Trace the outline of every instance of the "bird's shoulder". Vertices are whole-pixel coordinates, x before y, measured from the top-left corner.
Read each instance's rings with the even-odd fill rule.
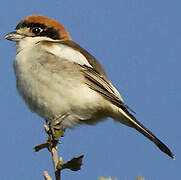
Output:
[[[70,61],[73,61],[83,66],[85,65],[86,66],[91,68],[97,73],[101,76],[108,82],[109,82],[109,80],[103,68],[96,58],[90,54],[90,53],[75,42],[71,40],[67,40],[61,41],[62,40],[56,41],[46,41],[48,40],[40,42],[45,46],[46,46],[49,51],[64,59],[66,59]]]

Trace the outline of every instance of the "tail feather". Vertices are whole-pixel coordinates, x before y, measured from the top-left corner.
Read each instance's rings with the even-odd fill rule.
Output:
[[[153,135],[151,131],[150,131],[146,128],[139,122],[136,119],[133,115],[129,113],[129,112],[126,108],[122,107],[120,110],[122,115],[129,121],[130,126],[134,128],[141,133],[146,137],[152,141],[161,151],[165,153],[172,158],[175,159],[174,155],[166,145],[162,142],[154,135]]]

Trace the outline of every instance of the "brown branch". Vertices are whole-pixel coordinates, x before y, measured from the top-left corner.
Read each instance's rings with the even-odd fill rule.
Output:
[[[47,143],[44,143],[49,145],[49,147],[48,148],[51,153],[52,157],[52,159],[54,170],[55,178],[56,180],[60,180],[61,179],[60,175],[60,171],[57,169],[58,159],[58,150],[57,152],[58,145],[58,141],[54,136],[55,132],[54,128],[53,131],[51,125],[47,126],[48,125],[44,125],[45,130],[46,132],[49,136],[47,140]]]
[[[51,152],[53,165],[54,169],[55,178],[56,180],[60,180],[61,178],[61,171],[64,169],[69,169],[73,171],[79,171],[82,164],[83,155],[79,156],[80,157],[75,157],[65,163],[63,163],[63,159],[61,156],[58,162],[58,142],[59,138],[63,136],[64,132],[64,128],[62,127],[61,122],[69,115],[65,114],[61,115],[63,116],[58,116],[57,118],[53,119],[52,120],[49,124],[50,125],[44,125],[45,131],[48,135],[49,136],[47,139],[46,143],[43,143],[34,147],[34,151],[37,152],[41,150],[42,149],[46,148]],[[45,180],[52,180],[52,179],[46,170],[44,173],[44,176]]]
[[[49,143],[43,143],[39,145],[38,145],[33,148],[35,152],[41,151],[40,150],[45,148],[49,148]]]
[[[58,141],[54,146],[50,148],[50,151],[52,155],[52,159],[54,168],[55,178],[56,180],[60,180],[61,179],[60,174],[60,170],[57,169],[58,160],[58,156],[57,147]]]

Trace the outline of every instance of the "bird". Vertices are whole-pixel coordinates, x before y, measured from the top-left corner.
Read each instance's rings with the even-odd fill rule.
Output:
[[[60,116],[66,114],[61,124],[64,128],[72,128],[78,125],[83,124],[94,125],[108,118],[112,118],[112,119],[136,130],[150,140],[163,152],[174,159],[174,155],[168,147],[162,142],[149,130],[136,120],[133,110],[124,103],[123,99],[116,88],[113,86],[103,68],[96,58],[73,40],[63,25],[59,22],[51,18],[41,15],[30,15],[20,21],[13,32],[9,33],[5,36],[5,39],[16,42],[16,56],[14,62],[14,70],[16,78],[16,84],[18,92],[32,112],[36,113],[47,122],[50,122]]]

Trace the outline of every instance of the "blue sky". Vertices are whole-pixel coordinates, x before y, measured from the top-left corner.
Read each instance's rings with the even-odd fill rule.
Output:
[[[60,150],[60,154],[65,161],[73,157],[81,154],[85,155],[81,171],[75,172],[71,172],[67,170],[63,171],[62,179],[70,180],[71,179],[96,179],[100,176],[109,177],[107,176],[116,177],[120,180],[131,180],[140,175],[144,176],[146,180],[160,180],[181,179],[180,169],[181,165],[181,133],[180,129],[181,125],[180,113],[181,93],[181,70],[181,23],[180,19],[181,15],[180,9],[181,5],[181,1],[177,0],[173,1],[165,0],[156,1],[134,0],[121,0],[117,1],[93,0],[89,1],[79,0],[26,1],[14,1],[6,0],[1,3],[0,12],[1,22],[0,37],[1,61],[0,80],[1,84],[0,89],[1,99],[0,103],[1,111],[1,124],[0,128],[1,144],[0,153],[1,179],[25,179],[29,180],[36,179],[43,179],[43,171],[46,170],[52,175],[52,164],[50,155],[45,149],[38,153],[33,152],[33,147],[38,144],[45,141],[46,136],[43,129],[44,121],[39,117],[31,112],[29,110],[17,93],[14,74],[12,65],[15,54],[15,44],[3,39],[4,34],[12,31],[20,20],[28,15],[35,14],[41,14],[54,18],[63,23],[74,40],[86,49],[100,61],[112,82],[117,88],[128,105],[137,112],[136,118],[141,122],[166,144],[169,146],[176,156],[175,162],[163,153],[152,143],[140,134],[134,130],[114,122],[110,119],[95,126],[82,126],[78,127],[73,130],[68,130],[61,141]]]

